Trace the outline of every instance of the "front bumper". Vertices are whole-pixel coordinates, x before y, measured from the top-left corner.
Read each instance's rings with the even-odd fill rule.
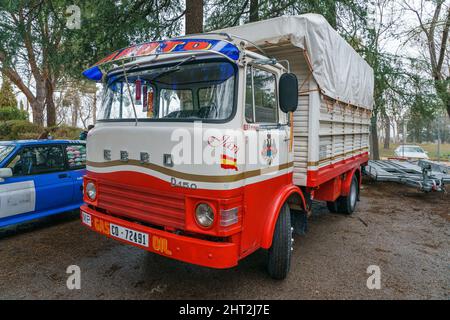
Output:
[[[92,220],[90,225],[84,224],[92,230],[108,237],[140,248],[155,253],[174,259],[197,265],[203,266],[211,268],[222,269],[232,268],[238,264],[238,249],[236,243],[223,243],[204,240],[178,235],[121,219],[103,214],[85,205],[81,207],[81,216],[85,212],[91,216]],[[110,223],[147,234],[149,238],[149,246],[145,247],[140,245],[129,242],[111,235],[109,225]],[[168,250],[161,252],[160,245],[161,240],[167,241]]]

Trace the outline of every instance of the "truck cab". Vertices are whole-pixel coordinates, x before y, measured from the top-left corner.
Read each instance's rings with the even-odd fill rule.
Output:
[[[87,174],[84,180],[84,204],[81,208],[82,222],[91,229],[112,238],[167,257],[203,266],[222,269],[236,266],[240,260],[261,248],[269,250],[268,271],[273,278],[284,279],[289,271],[294,231],[301,232],[304,219],[309,212],[315,186],[294,184],[295,158],[295,114],[299,104],[299,77],[290,69],[292,62],[265,55],[258,45],[239,37],[221,32],[146,43],[116,51],[83,73],[89,79],[104,83],[104,98],[95,128],[89,132],[87,140]],[[342,190],[344,184],[354,184],[354,173],[366,159],[362,157],[342,174],[331,175],[325,182],[340,189],[330,196],[330,204],[342,196],[351,197]],[[352,211],[357,204],[353,193]]]

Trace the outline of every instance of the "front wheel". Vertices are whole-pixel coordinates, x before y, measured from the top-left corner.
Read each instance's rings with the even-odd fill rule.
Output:
[[[282,208],[279,214],[275,229],[271,248],[269,249],[268,266],[268,273],[273,279],[282,280],[286,278],[289,272],[291,262],[293,239],[293,235],[290,210],[289,206],[286,203]]]

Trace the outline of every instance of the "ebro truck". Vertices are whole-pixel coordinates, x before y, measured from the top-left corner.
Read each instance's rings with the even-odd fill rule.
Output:
[[[275,279],[284,279],[290,268],[294,232],[301,233],[313,199],[327,202],[330,211],[348,214],[354,212],[358,200],[361,181],[361,169],[368,161],[369,120],[373,103],[373,71],[367,64],[319,14],[278,18],[211,33],[140,44],[115,52],[84,72],[87,78],[104,83],[105,91],[98,123],[87,139],[87,174],[84,180],[84,205],[82,209],[82,222],[93,230],[112,238],[167,257],[211,268],[230,268],[260,248],[268,249],[268,272]]]

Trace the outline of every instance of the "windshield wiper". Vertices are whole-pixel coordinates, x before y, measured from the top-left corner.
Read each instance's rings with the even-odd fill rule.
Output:
[[[127,88],[129,95],[130,100],[132,104],[135,118],[135,126],[139,125],[138,124],[138,119],[136,109],[134,102],[133,95],[132,97],[130,86],[128,80],[127,74],[125,68],[124,62],[122,62],[123,72],[126,83],[127,84]],[[133,69],[133,67],[129,69],[129,71]]]
[[[164,72],[160,73],[153,78],[152,81],[153,81],[161,77],[162,76],[179,71],[181,68],[179,67],[186,63],[193,61],[196,59],[196,56],[194,55],[180,62],[174,66],[167,68]]]

